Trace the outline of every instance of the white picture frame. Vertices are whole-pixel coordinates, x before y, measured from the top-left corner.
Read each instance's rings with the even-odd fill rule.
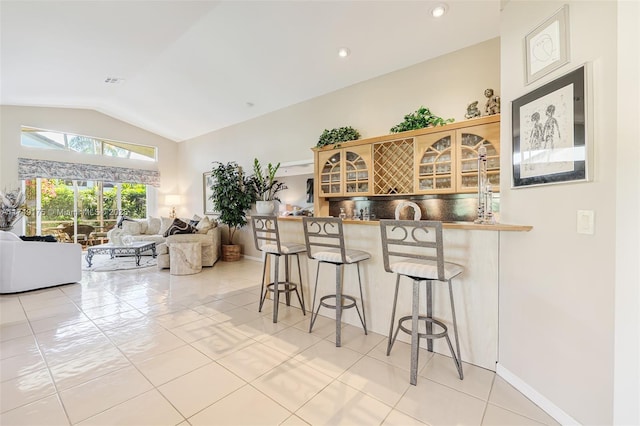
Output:
[[[524,43],[525,69],[525,85],[531,84],[535,81],[569,62],[569,6],[565,5],[532,31],[525,36]]]
[[[215,183],[211,172],[204,172],[203,175],[203,211],[205,215],[213,215],[217,214],[214,208],[211,198],[213,191],[210,187]]]

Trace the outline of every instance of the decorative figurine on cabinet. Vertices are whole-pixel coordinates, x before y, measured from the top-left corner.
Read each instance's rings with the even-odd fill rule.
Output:
[[[465,118],[469,119],[481,116],[481,112],[478,108],[478,101],[471,101],[467,106],[467,113],[465,114]]]
[[[485,115],[494,115],[500,113],[500,97],[494,94],[493,88],[487,88],[484,93],[487,100],[485,107]]]

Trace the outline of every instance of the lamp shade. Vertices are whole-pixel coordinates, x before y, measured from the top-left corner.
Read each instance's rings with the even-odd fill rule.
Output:
[[[180,204],[181,203],[181,199],[180,195],[166,195],[165,198],[165,204],[171,206],[175,206]]]

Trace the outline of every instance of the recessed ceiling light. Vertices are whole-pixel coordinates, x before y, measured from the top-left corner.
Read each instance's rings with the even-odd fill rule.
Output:
[[[443,3],[442,3],[435,5],[430,11],[431,15],[435,18],[439,18],[445,15],[447,11],[447,5]]]
[[[342,58],[344,58],[348,57],[351,53],[349,49],[345,47],[342,47],[338,49],[338,56]]]

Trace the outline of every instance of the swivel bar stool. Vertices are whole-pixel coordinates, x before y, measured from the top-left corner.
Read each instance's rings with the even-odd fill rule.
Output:
[[[279,300],[279,293],[285,292],[287,306],[290,306],[290,293],[295,291],[304,315],[306,315],[300,265],[299,253],[305,253],[305,245],[294,243],[282,242],[280,239],[277,216],[267,216],[253,215],[251,219],[256,249],[265,253],[265,260],[263,266],[259,312],[261,312],[264,302],[269,291],[273,292],[274,307],[273,312],[273,323],[277,323]],[[299,284],[290,282],[289,256],[296,256],[298,266]],[[274,256],[274,281],[265,286],[265,281],[267,258],[270,254]],[[280,281],[279,260],[281,256],[284,256],[285,264],[285,281]],[[298,292],[298,286],[300,286],[300,292]]]
[[[318,261],[309,332],[311,333],[321,306],[336,310],[336,347],[341,347],[341,322],[343,309],[356,308],[365,333],[367,334],[366,321],[359,262],[371,258],[370,253],[359,250],[347,250],[345,246],[342,219],[327,217],[303,217],[306,248],[308,257]],[[336,289],[335,294],[326,295],[321,297],[317,308],[314,313],[316,299],[319,273],[321,264],[330,264],[335,266],[336,276]],[[343,273],[345,264],[356,264],[358,275],[362,313],[358,307],[355,297],[343,294]]]
[[[451,279],[463,272],[462,266],[444,261],[442,230],[442,223],[437,221],[385,220],[380,220],[384,267],[387,272],[397,274],[396,285],[388,339],[387,356],[389,355],[394,344],[399,330],[411,335],[411,358],[410,383],[416,386],[417,378],[419,343],[420,338],[427,339],[428,350],[433,352],[433,339],[445,338],[461,380],[463,375]],[[456,347],[455,353],[452,346],[447,327],[442,321],[433,318],[433,294],[432,285],[434,281],[448,282],[452,318]],[[413,279],[412,315],[400,317],[394,334],[394,326],[400,279],[403,276]],[[422,281],[426,283],[426,315],[419,315],[420,285]],[[419,321],[425,321],[426,333],[419,333]],[[411,330],[402,324],[406,321],[411,321]],[[436,325],[440,330],[433,330]]]

